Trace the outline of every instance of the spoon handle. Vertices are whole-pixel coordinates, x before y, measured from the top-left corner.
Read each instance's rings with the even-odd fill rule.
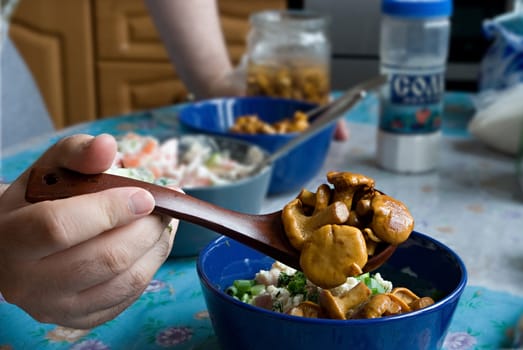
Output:
[[[228,236],[268,255],[292,266],[299,266],[298,259],[298,252],[290,246],[284,234],[281,218],[281,212],[263,215],[246,214],[233,211],[196,198],[169,188],[125,177],[103,173],[92,175],[81,174],[62,168],[35,168],[31,169],[26,192],[26,201],[31,202],[59,199],[96,192],[116,187],[140,187],[149,191],[153,196],[156,202],[154,212],[166,215],[198,225]]]

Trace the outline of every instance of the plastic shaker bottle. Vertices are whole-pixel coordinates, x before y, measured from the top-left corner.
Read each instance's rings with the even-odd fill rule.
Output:
[[[434,170],[437,166],[441,135],[441,124],[445,86],[445,75],[448,53],[450,29],[450,16],[452,12],[452,0],[382,0],[382,15],[380,39],[380,71],[388,76],[388,82],[382,89],[380,96],[380,118],[377,141],[377,160],[379,165],[388,170],[403,173],[416,173]]]

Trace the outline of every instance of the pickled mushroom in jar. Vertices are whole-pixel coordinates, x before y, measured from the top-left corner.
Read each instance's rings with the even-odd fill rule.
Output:
[[[299,63],[288,61],[290,62],[265,64],[252,62],[248,64],[247,71],[247,96],[260,96],[279,97],[300,100],[318,104],[326,104],[329,100],[330,89],[329,70],[326,64],[312,63]]]

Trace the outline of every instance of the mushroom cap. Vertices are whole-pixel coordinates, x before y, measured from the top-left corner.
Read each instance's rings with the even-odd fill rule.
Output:
[[[355,173],[349,172],[340,172],[332,171],[327,173],[327,178],[328,182],[335,186],[335,190],[342,190],[346,188],[351,188],[363,186],[370,188],[374,188],[375,181],[371,178],[362,174]]]
[[[387,195],[376,193],[372,198],[371,205],[373,213],[372,220],[369,226],[372,229],[373,233],[383,241],[387,242],[393,245],[397,245],[407,240],[414,227],[414,219],[406,206],[401,202]]]
[[[308,301],[304,301],[299,304],[291,309],[287,312],[290,315],[311,318],[323,318],[324,316],[321,308],[319,304]]]
[[[301,251],[303,244],[307,238],[308,232],[304,226],[307,221],[307,217],[304,215],[303,210],[302,202],[298,199],[294,199],[285,206],[282,211],[282,220],[287,237],[292,246],[297,249]]]
[[[343,225],[325,225],[313,232],[309,239],[304,242],[300,257],[300,265],[303,271],[310,281],[320,287],[326,289],[333,288],[342,284],[346,281],[347,277],[358,275],[362,273],[362,268],[366,263],[368,258],[366,246],[364,237],[361,231],[356,227]]]
[[[319,296],[319,304],[329,317],[335,319],[347,319],[348,314],[355,310],[371,296],[371,290],[363,283],[361,282],[344,294],[340,296],[335,296],[328,290],[322,290]]]
[[[334,224],[340,224],[348,220],[349,212],[344,203],[340,202],[335,202],[309,216],[304,213],[304,207],[300,199],[296,198],[287,204],[282,211],[282,220],[286,234],[292,246],[298,250],[302,250],[304,244],[311,236],[315,230],[325,225]]]
[[[346,172],[336,172],[332,171],[327,174],[328,181],[334,186],[334,190],[333,201],[343,201],[351,211],[353,203],[355,193],[359,191],[373,191],[374,185],[374,180],[371,178],[361,174]]]

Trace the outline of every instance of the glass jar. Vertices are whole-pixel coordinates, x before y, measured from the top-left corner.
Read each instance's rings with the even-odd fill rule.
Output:
[[[330,42],[326,33],[328,23],[327,18],[311,12],[294,10],[270,10],[254,13],[250,18],[251,27],[247,40],[247,95],[254,96],[267,96],[297,99],[320,104],[328,102],[330,89]]]

